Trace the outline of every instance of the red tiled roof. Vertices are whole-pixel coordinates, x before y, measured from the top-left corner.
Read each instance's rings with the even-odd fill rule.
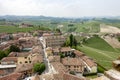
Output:
[[[85,54],[77,50],[76,51],[75,49],[74,54],[80,57],[85,55]]]
[[[96,61],[94,61],[90,58],[87,56],[83,56],[82,59],[84,61],[89,65],[87,66],[94,67],[92,66],[96,66],[98,65],[94,62]]]
[[[21,72],[29,70],[32,70],[33,66],[32,64],[21,64],[17,65],[17,67],[15,71],[16,72]]]
[[[69,74],[64,74],[63,76],[63,80],[87,80],[83,77],[79,77]]]
[[[0,70],[0,75],[6,74],[5,73],[5,71],[4,70]]]
[[[53,75],[54,79],[55,80],[88,80],[86,78],[82,77],[77,77],[77,76],[65,73],[61,74],[60,72],[59,74],[55,74]]]
[[[5,57],[0,61],[3,62],[7,62],[12,61],[17,62],[17,58],[15,57]]]
[[[71,51],[71,48],[69,47],[61,47],[60,50],[62,52]]]
[[[56,71],[60,73],[64,73],[68,71],[67,70],[63,64],[59,62],[53,62],[50,64],[52,64]]]
[[[22,75],[22,73],[14,73],[10,74],[0,78],[0,80],[17,80],[21,79]]]
[[[76,58],[63,58],[62,61],[63,64],[66,65],[84,65],[84,64],[80,59]]]
[[[10,57],[26,57],[31,53],[27,52],[12,52],[7,56]]]

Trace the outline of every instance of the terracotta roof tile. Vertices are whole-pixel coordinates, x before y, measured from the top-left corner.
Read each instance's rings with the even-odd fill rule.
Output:
[[[26,57],[31,53],[29,52],[12,52],[7,56],[10,57]]]
[[[71,51],[71,48],[69,47],[61,47],[60,50],[62,52]]]
[[[10,74],[0,78],[0,80],[17,80],[21,79],[22,75],[22,73],[14,73]]]
[[[17,58],[15,57],[5,57],[0,61],[3,62],[7,62],[12,61],[17,62]]]
[[[63,80],[87,80],[83,77],[79,77],[69,74],[64,74],[63,76]]]
[[[68,69],[67,71],[65,67],[62,63],[58,62],[53,62],[50,64],[52,64],[56,71],[60,73],[64,73],[68,71]]]
[[[96,61],[94,61],[90,58],[87,56],[83,56],[82,59],[84,61],[89,65],[87,66],[94,67],[92,66],[96,66],[98,65],[94,62]]]
[[[33,66],[32,64],[19,64],[21,65],[17,65],[17,67],[15,71],[16,72],[21,72],[25,71],[30,70],[34,67]]]
[[[62,61],[63,64],[66,65],[84,65],[84,64],[80,59],[76,58],[63,58]]]
[[[83,56],[85,56],[85,54],[77,50],[74,50],[74,54],[80,57]]]

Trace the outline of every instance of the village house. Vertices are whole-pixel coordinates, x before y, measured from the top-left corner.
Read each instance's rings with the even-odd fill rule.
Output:
[[[0,33],[0,43],[5,42],[3,41],[8,41],[9,40],[11,35],[6,33]]]
[[[40,45],[39,39],[36,37],[22,37],[18,39],[19,41],[19,46],[21,46],[23,50],[30,50],[28,51],[32,50],[33,45],[34,46]]]
[[[66,37],[62,36],[46,36],[48,37],[43,37],[45,38],[46,46],[47,47],[58,47],[63,46],[64,42],[66,41]]]
[[[16,64],[14,64],[4,65],[0,64],[0,77],[7,75],[15,71],[16,67]]]
[[[111,70],[105,71],[105,76],[106,76],[111,80],[120,80],[120,72],[114,69],[109,69]]]
[[[110,79],[109,78],[105,76],[100,76],[102,77],[98,77],[94,79],[89,79],[92,80],[112,80]]]
[[[33,65],[28,63],[24,64],[21,64],[17,65],[16,70],[15,68],[15,73],[21,73],[25,75],[23,76],[31,76],[33,72]]]
[[[86,74],[91,73],[97,73],[97,65],[94,60],[93,60],[87,56],[85,56],[81,57],[81,58],[85,64],[86,65],[85,68],[85,73],[84,71],[85,74],[88,73]]]
[[[74,50],[75,57],[78,58],[85,56],[85,54],[84,53],[77,50]]]
[[[61,47],[59,48],[53,48],[53,55],[58,55],[62,54],[67,57],[67,56],[71,57],[75,57],[74,52],[73,54],[74,50],[74,49],[69,48],[71,47]]]
[[[31,54],[27,52],[23,52],[25,53],[20,53],[19,57],[17,58],[18,60],[18,64],[22,64],[31,63],[31,57],[29,55]]]
[[[0,76],[3,76],[11,73],[14,72],[15,69],[17,64],[17,58],[15,57],[5,57],[1,60],[0,69]]]
[[[120,71],[120,60],[116,60],[112,62],[113,66],[113,68],[119,71]]]
[[[88,80],[86,78],[82,76],[80,77],[78,77],[74,75],[66,73],[58,73],[60,74],[55,74],[53,75],[54,79],[51,80]],[[48,78],[47,80],[49,80]]]
[[[60,62],[61,60],[60,56],[49,56],[48,58],[50,62]]]
[[[33,53],[42,53],[40,54],[44,53],[42,51],[42,47],[40,46],[33,46],[31,52],[31,53],[35,54]]]
[[[64,73],[68,72],[68,71],[62,63],[58,62],[51,62],[51,63],[53,66],[57,74],[58,73]]]
[[[1,61],[1,62],[2,65],[6,65],[17,64],[17,60],[18,61],[16,57],[4,57]]]
[[[0,44],[0,50],[6,50],[11,46],[5,42],[6,43]]]
[[[42,63],[43,62],[43,58],[42,54],[36,53],[34,54],[30,54],[29,56],[31,57],[31,61],[33,65],[36,63]]]
[[[74,71],[78,73],[83,73],[84,71],[84,67],[85,65],[80,59],[76,58],[72,58],[66,57],[68,58],[63,58],[62,61],[63,65],[67,68],[66,69],[70,71]]]
[[[17,33],[14,33],[12,34],[13,40],[17,40],[22,37],[25,37],[25,33],[21,32]]]

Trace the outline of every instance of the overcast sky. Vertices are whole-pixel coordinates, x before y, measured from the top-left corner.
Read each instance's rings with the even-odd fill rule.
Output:
[[[0,0],[0,15],[32,15],[36,16],[41,15],[48,16],[65,17],[77,17],[98,16],[120,16],[120,0]]]

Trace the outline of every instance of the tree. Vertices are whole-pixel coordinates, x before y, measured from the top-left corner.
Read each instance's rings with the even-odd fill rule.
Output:
[[[20,51],[19,47],[15,46],[16,45],[11,45],[9,51],[12,52],[20,52]]]
[[[70,39],[68,37],[64,44],[64,46],[69,46],[70,44]]]
[[[55,31],[59,33],[61,33],[61,30],[57,28]]]
[[[5,52],[0,50],[0,60],[5,57],[8,55],[5,53]]]
[[[34,72],[37,72],[35,73],[41,74],[46,68],[44,63],[36,63],[34,66]]]
[[[64,56],[61,52],[60,54],[60,58],[64,58],[65,56],[65,54]]]
[[[69,36],[70,40],[70,45],[72,48],[73,44],[73,35],[72,34]]]
[[[78,43],[75,37],[71,34],[67,40],[65,41],[64,46],[68,46],[76,48],[76,47]]]

